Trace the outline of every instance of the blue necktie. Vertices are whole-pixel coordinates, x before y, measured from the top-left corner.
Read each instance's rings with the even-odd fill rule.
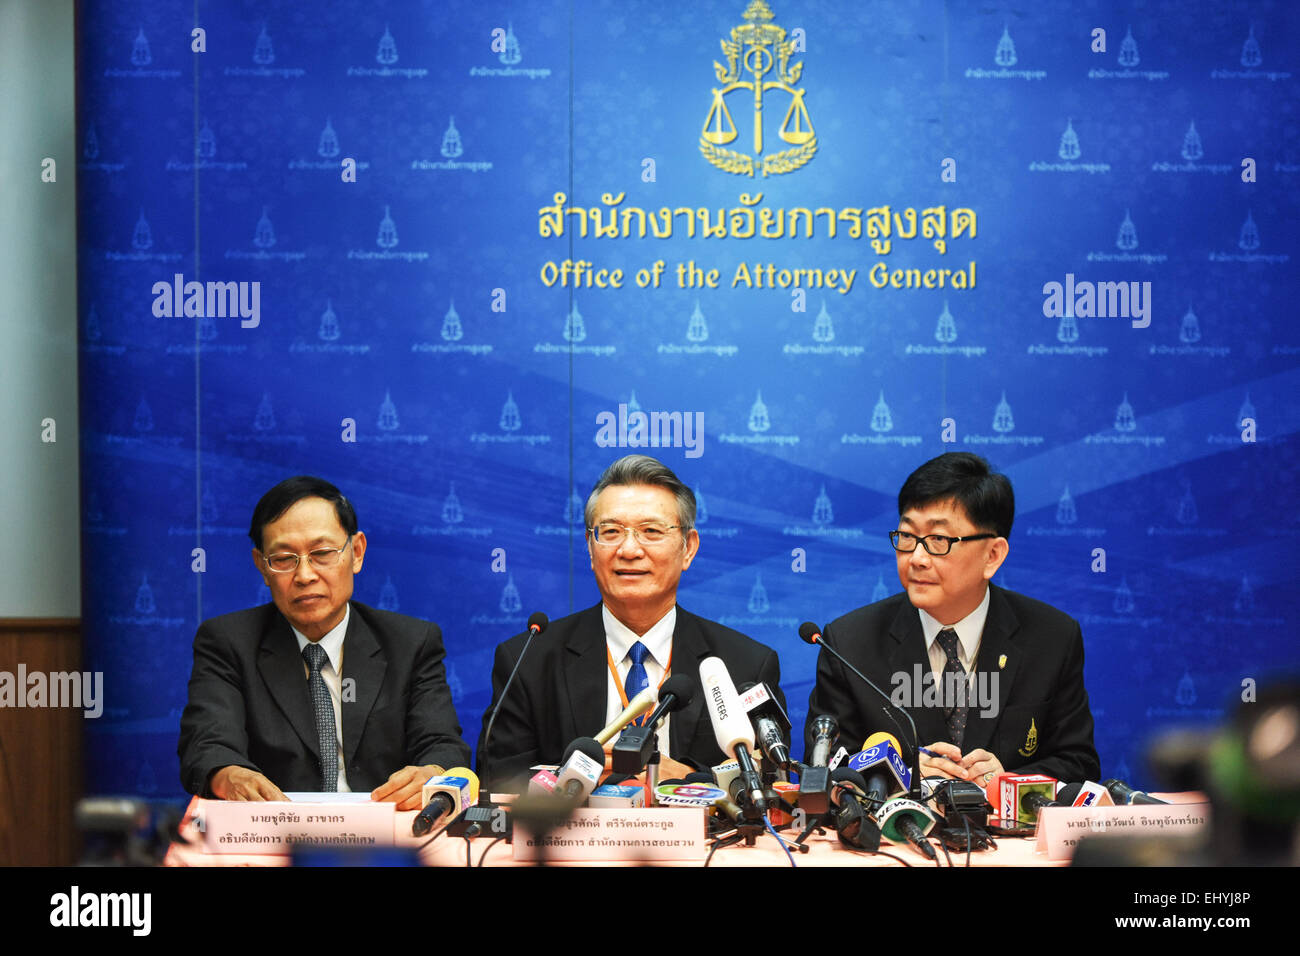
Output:
[[[639,640],[633,644],[628,653],[631,663],[625,682],[624,692],[629,702],[649,686],[649,678],[643,663],[650,652]],[[635,724],[640,725],[645,715],[636,720]]]
[[[329,690],[320,671],[328,660],[326,652],[318,644],[310,643],[303,650],[303,656],[309,667],[309,684],[321,756],[322,782],[321,791],[326,792],[337,792],[338,774],[338,747],[333,706]]]

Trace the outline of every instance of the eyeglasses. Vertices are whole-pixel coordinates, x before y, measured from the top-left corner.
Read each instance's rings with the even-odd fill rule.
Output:
[[[312,550],[306,555],[312,568],[319,571],[331,569],[339,564],[343,553],[350,545],[352,537],[350,534],[344,545],[339,548],[325,548]],[[289,573],[297,570],[301,557],[297,552],[278,552],[262,556],[270,570],[279,573]]]
[[[959,542],[1000,537],[993,533],[982,533],[958,537],[936,534],[919,536],[900,530],[896,530],[889,533],[890,542],[896,551],[904,553],[915,552],[918,542],[923,545],[925,551],[934,556],[943,556],[950,552],[952,545]]]
[[[603,522],[599,525],[586,529],[596,544],[607,547],[617,547],[623,545],[629,533],[641,545],[651,547],[665,543],[671,539],[672,531],[682,526],[648,524],[637,527],[628,527],[612,522]]]

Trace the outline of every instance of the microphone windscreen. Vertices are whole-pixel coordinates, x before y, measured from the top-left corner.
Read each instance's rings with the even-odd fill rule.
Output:
[[[836,768],[831,774],[832,781],[837,782],[848,782],[853,784],[864,792],[868,789],[865,779],[860,772],[844,766]]]
[[[806,621],[799,626],[798,632],[801,639],[810,644],[815,643],[821,637],[820,628],[814,623],[810,621]]]
[[[676,698],[669,707],[667,712],[673,712],[686,706],[693,700],[695,683],[688,674],[672,674],[659,688],[659,697],[661,701],[668,695],[672,695]]]
[[[528,618],[527,627],[530,630],[535,630],[538,634],[547,628],[549,621],[548,616],[544,613],[539,611],[534,613]]]
[[[561,766],[568,763],[575,751],[580,751],[590,759],[603,765],[605,760],[605,755],[602,746],[594,738],[586,737],[581,737],[575,739],[566,749],[560,762]]]
[[[873,747],[883,743],[889,743],[897,751],[901,753],[902,749],[897,738],[886,732],[880,731],[872,734],[865,740],[860,749],[863,751],[869,750]]]
[[[1061,787],[1056,793],[1055,800],[1063,805],[1070,806],[1078,796],[1083,785],[1080,783],[1069,783]]]

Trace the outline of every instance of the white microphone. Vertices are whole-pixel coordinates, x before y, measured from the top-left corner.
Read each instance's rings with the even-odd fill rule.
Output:
[[[602,747],[593,738],[577,738],[569,746],[557,774],[555,793],[560,794],[572,801],[573,806],[580,806],[596,786],[604,769]]]
[[[723,752],[731,756],[738,762],[753,805],[759,812],[766,812],[766,807],[761,780],[750,755],[754,745],[753,726],[741,702],[725,663],[718,657],[710,657],[700,661],[699,670],[701,684],[718,745]]]

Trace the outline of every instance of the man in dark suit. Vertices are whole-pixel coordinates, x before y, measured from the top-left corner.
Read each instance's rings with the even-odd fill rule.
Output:
[[[367,544],[350,503],[331,483],[302,475],[280,483],[259,500],[250,526],[254,561],[271,591],[274,603],[206,620],[196,634],[188,703],[182,716],[179,748],[182,782],[192,794],[238,800],[283,800],[285,791],[371,790],[372,799],[396,802],[399,809],[419,808],[422,784],[445,767],[468,764],[469,752],[460,733],[445,676],[441,635],[438,625],[351,602],[354,576],[361,569]]]
[[[1093,741],[1093,723],[1083,678],[1084,651],[1080,627],[1073,618],[1046,604],[988,583],[1007,556],[1014,511],[1013,489],[1005,475],[991,473],[986,460],[969,453],[948,453],[923,464],[905,482],[898,496],[899,525],[891,534],[903,593],[850,612],[827,625],[822,637],[913,716],[921,746],[934,753],[920,755],[921,774],[955,777],[986,785],[1002,770],[1045,774],[1069,782],[1099,778],[1100,765]],[[855,752],[873,731],[895,734],[910,759],[911,735],[892,723],[881,697],[827,654],[821,654],[809,705],[806,735],[816,717],[825,713],[838,718],[842,745]]]
[[[477,754],[480,775],[497,789],[521,786],[534,763],[558,764],[567,745],[578,737],[591,736],[618,714],[641,687],[658,685],[670,672],[689,675],[697,688],[690,706],[671,715],[658,736],[664,777],[724,762],[698,684],[698,662],[711,655],[722,659],[737,687],[747,681],[766,682],[784,706],[779,685],[779,663],[775,652],[740,633],[685,611],[675,603],[680,574],[689,567],[699,548],[694,494],[670,469],[649,456],[633,455],[617,460],[602,475],[587,500],[585,513],[589,557],[603,603],[556,621],[532,641],[507,694],[502,691],[522,652],[528,635],[517,635],[497,647],[492,676],[494,701],[485,713]],[[499,703],[499,711],[489,739],[486,732]]]

